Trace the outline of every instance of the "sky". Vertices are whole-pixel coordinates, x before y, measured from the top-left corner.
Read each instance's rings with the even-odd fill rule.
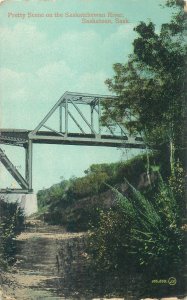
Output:
[[[114,75],[112,66],[115,62],[124,63],[128,60],[128,56],[133,50],[132,43],[136,36],[133,28],[141,21],[149,22],[150,20],[155,24],[158,32],[161,24],[170,20],[171,12],[168,8],[164,8],[159,4],[164,4],[165,0],[38,0],[34,1],[26,0],[6,0],[0,4],[0,39],[1,43],[0,54],[0,128],[9,128],[34,129],[51,108],[66,91],[101,94],[110,94],[104,80]],[[133,150],[121,151],[115,148],[78,146],[48,145],[34,145],[33,162],[33,187],[35,191],[48,187],[60,181],[62,177],[67,179],[73,176],[83,176],[85,171],[92,163],[108,163],[128,159],[139,152]],[[75,13],[96,13],[108,15],[107,13],[120,14],[120,20],[128,20],[128,23],[116,23],[114,17],[110,18],[113,23],[105,24],[82,23],[81,17],[70,17]],[[21,173],[24,174],[24,150],[16,147],[8,146],[1,146],[8,156]],[[0,163],[0,188],[11,187],[17,187],[15,182]]]

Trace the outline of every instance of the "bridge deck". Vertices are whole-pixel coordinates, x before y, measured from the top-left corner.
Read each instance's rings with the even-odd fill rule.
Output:
[[[31,130],[24,130],[0,129],[0,144],[7,144],[21,146],[26,146],[30,138],[33,143],[44,144],[53,144],[76,145],[99,146],[117,147],[132,148],[145,148],[143,141],[140,137],[109,135],[102,135],[75,133],[70,133],[66,134],[62,132],[61,134],[48,131],[39,131],[33,135]]]

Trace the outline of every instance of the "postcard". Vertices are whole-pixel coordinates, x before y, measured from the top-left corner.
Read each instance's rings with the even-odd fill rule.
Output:
[[[184,237],[186,228],[184,199],[185,191],[184,175],[186,166],[185,157],[185,91],[182,84],[185,78],[185,41],[184,36],[185,28],[186,1],[138,0],[5,0],[0,3],[0,204],[1,211],[0,216],[0,265],[3,271],[1,280],[0,299],[101,299],[105,298],[134,299],[174,297],[185,296],[183,275],[186,271],[177,266],[184,265]]]

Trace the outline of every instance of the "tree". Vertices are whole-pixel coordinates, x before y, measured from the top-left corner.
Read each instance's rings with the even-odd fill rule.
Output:
[[[185,87],[187,82],[186,65],[187,48],[185,42],[186,21],[184,10],[184,1],[178,0],[168,0],[165,5],[173,7],[174,13],[170,23],[162,24],[159,34],[155,31],[155,26],[151,21],[147,24],[142,22],[134,29],[139,36],[133,41],[134,50],[126,64],[118,63],[114,65],[114,70],[115,74],[113,78],[105,81],[110,91],[115,92],[119,99],[113,104],[109,101],[104,102],[104,113],[102,118],[103,124],[109,124],[114,120],[120,122],[129,129],[130,133],[140,133],[147,145],[165,147],[169,148],[171,173],[174,173],[174,165],[176,160],[181,157],[181,149],[184,148],[184,135],[185,109],[186,105],[185,101],[186,93]]]

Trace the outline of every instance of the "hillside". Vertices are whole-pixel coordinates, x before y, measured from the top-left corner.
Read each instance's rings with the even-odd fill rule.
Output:
[[[128,187],[124,180],[127,180],[137,188],[143,190],[150,184],[147,177],[147,158],[143,155],[134,158],[128,161],[108,164],[97,164],[91,165],[89,169],[85,171],[85,176],[80,178],[72,178],[68,180],[64,180],[59,183],[52,186],[48,189],[45,189],[38,192],[39,216],[48,223],[58,225],[65,225],[69,231],[75,231],[88,230],[90,222],[96,224],[100,210],[106,210],[115,205],[115,198],[110,188],[110,187],[115,187],[123,193],[128,193]],[[150,157],[150,164],[153,165],[157,164],[157,158],[155,155]],[[152,171],[151,178],[156,177]]]

